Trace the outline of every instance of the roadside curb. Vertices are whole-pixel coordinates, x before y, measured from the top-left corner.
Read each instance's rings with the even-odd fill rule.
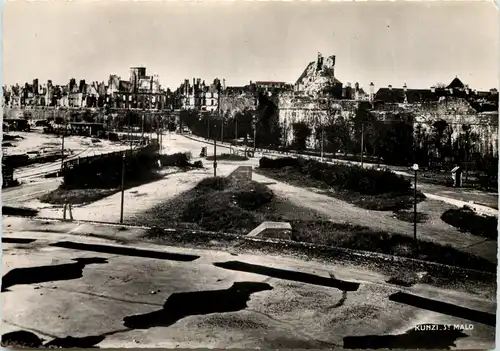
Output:
[[[475,278],[491,280],[492,279],[496,280],[496,273],[471,269],[407,257],[397,256],[381,253],[350,249],[345,248],[279,239],[249,237],[245,235],[186,229],[166,228],[162,228],[105,222],[81,220],[67,221],[64,223],[87,224],[115,227],[121,227],[148,230],[159,230],[166,234],[189,236],[194,234],[200,238],[204,236],[210,239],[224,238],[232,241],[236,240],[240,240],[251,245],[261,246],[260,249],[269,249],[272,245],[276,249],[284,250],[289,249],[294,249],[304,253],[304,251],[310,252],[314,256],[321,256],[322,258],[335,259],[354,261],[353,258],[364,260],[369,260],[380,263],[392,263],[407,267],[412,267],[431,272],[436,272],[454,275],[464,275],[470,278]],[[52,218],[36,217],[32,220],[42,220],[56,222],[65,222],[62,220]],[[118,238],[116,239],[125,242],[144,242],[137,239],[130,239]]]

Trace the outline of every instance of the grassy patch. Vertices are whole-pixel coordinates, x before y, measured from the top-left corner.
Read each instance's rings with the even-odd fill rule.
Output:
[[[236,233],[246,233],[262,222],[260,216],[252,211],[262,206],[273,198],[272,192],[265,186],[255,182],[248,183],[243,186],[232,182],[226,178],[217,177],[203,179],[196,187],[148,211],[136,221],[153,226],[177,226],[183,223],[194,223],[198,229],[214,231],[224,231]]]
[[[487,270],[493,272],[496,270],[496,265],[484,259],[468,253],[460,251],[448,245],[444,246],[433,242],[425,241],[418,241],[418,250],[416,256],[414,253],[414,242],[412,238],[408,236],[378,231],[374,231],[367,227],[353,225],[346,223],[335,223],[328,221],[292,221],[293,236],[293,240],[298,241],[339,247],[388,254],[403,257],[408,257],[455,266],[480,270]]]
[[[234,161],[245,161],[249,160],[249,158],[245,156],[241,155],[233,154],[220,154],[222,155],[217,155],[217,160]],[[211,156],[206,157],[207,160],[214,160],[214,156],[213,155]]]
[[[413,223],[415,219],[415,216],[413,211],[395,211],[394,214],[396,218],[402,221],[406,222]],[[416,219],[417,223],[424,223],[429,218],[428,214],[420,212],[416,212]]]
[[[497,229],[498,223],[498,218],[491,216],[483,216],[476,213],[471,209],[465,206],[460,209],[451,209],[443,213],[441,219],[445,222],[459,229],[460,230],[468,232],[472,234],[494,240],[498,240],[498,233]]]
[[[238,234],[246,234],[263,221],[285,221],[292,225],[292,241],[350,249],[369,251],[405,257],[414,257],[421,260],[436,262],[466,268],[495,271],[496,265],[474,255],[460,251],[450,246],[445,246],[432,242],[418,241],[418,252],[415,256],[413,239],[409,236],[372,230],[371,228],[343,223],[334,223],[323,216],[310,210],[296,206],[284,199],[275,197],[270,189],[263,185],[255,182],[243,183],[234,183],[225,178],[216,177],[203,180],[195,188],[182,194],[177,197],[157,206],[140,217],[135,219],[135,223],[157,228],[172,227],[186,227],[186,223],[190,223],[189,230],[182,234],[178,232],[174,233],[155,229],[146,234],[148,238],[161,239],[164,235],[167,242],[192,243],[207,245],[213,241],[226,242],[230,241],[231,234],[220,237],[200,234],[192,231],[202,230]],[[235,241],[242,240],[235,237]]]
[[[39,200],[44,203],[53,204],[74,204],[72,205],[91,203],[111,195],[121,190],[117,188],[111,189],[68,189],[58,188],[48,193],[43,195]]]

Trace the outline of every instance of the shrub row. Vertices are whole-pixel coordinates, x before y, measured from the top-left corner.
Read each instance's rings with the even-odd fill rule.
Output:
[[[498,236],[498,232],[497,228],[498,224],[498,218],[491,216],[482,216],[476,213],[471,209],[465,206],[460,209],[451,209],[443,213],[441,219],[445,222],[459,229],[470,233],[474,235],[485,237],[490,239],[497,240]]]
[[[370,195],[375,195],[387,193],[404,193],[410,191],[411,182],[403,177],[397,175],[388,169],[380,171],[373,168],[362,168],[358,166],[342,164],[335,164],[335,165],[324,163],[314,160],[287,157],[274,159],[264,157],[260,159],[259,167],[265,169],[277,169],[286,167],[290,167],[299,172],[315,180],[320,181],[329,186],[334,187],[340,190],[348,190]]]
[[[237,161],[245,161],[250,159],[246,156],[234,154],[221,154],[216,157],[217,160]],[[213,155],[211,156],[206,157],[207,160],[214,160],[214,156]]]
[[[187,167],[190,165],[189,162],[191,159],[191,154],[189,153],[174,153],[176,154],[166,155],[160,155],[160,161],[162,166],[165,167]]]
[[[112,188],[119,187],[121,183],[123,160],[121,154],[107,154],[76,165],[72,168],[66,170],[64,174],[64,179],[63,188],[68,189],[103,188]],[[156,176],[156,172],[159,168],[157,161],[158,157],[157,151],[152,147],[146,147],[133,154],[129,154],[125,159],[125,178],[128,183],[135,182],[139,182],[152,179]]]

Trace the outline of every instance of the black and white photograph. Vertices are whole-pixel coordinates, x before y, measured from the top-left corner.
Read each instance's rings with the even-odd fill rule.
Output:
[[[34,1],[4,1],[2,23],[2,200],[1,345],[8,348],[117,348],[382,349],[489,350],[495,348],[497,276],[500,35],[498,3],[491,1],[122,1],[116,0]]]

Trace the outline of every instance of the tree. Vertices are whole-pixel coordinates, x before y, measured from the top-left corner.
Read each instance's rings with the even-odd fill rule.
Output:
[[[312,131],[311,129],[306,123],[302,122],[300,122],[292,124],[293,130],[294,139],[293,144],[294,148],[298,149],[299,150],[305,150],[307,145],[307,140],[311,135]]]
[[[316,129],[316,140],[321,140],[322,135],[324,139],[324,150],[335,155],[340,149],[346,152],[349,147],[351,138],[350,139],[351,129],[349,124],[342,116],[338,116],[338,117],[328,122],[324,125]]]
[[[390,116],[390,119],[386,122],[380,124],[379,130],[380,146],[380,156],[384,158],[384,161],[390,164],[401,165],[406,165],[413,160],[414,156],[413,151],[413,117],[411,114],[403,113],[397,113]]]
[[[447,87],[447,85],[443,83],[436,83],[434,86],[434,87],[439,89],[443,89]]]
[[[414,138],[415,162],[423,166],[427,166],[429,162],[429,154],[428,156],[429,150],[428,139],[429,137],[425,130],[421,124],[418,124],[415,127]]]
[[[432,135],[434,150],[434,156],[433,158],[441,162],[445,161],[445,159],[452,156],[451,128],[445,120],[439,120],[433,123],[433,130]]]
[[[256,145],[263,146],[280,146],[282,135],[281,128],[279,124],[278,108],[274,101],[272,101],[266,94],[258,93],[258,105],[256,111],[256,119],[255,123],[256,133]]]

